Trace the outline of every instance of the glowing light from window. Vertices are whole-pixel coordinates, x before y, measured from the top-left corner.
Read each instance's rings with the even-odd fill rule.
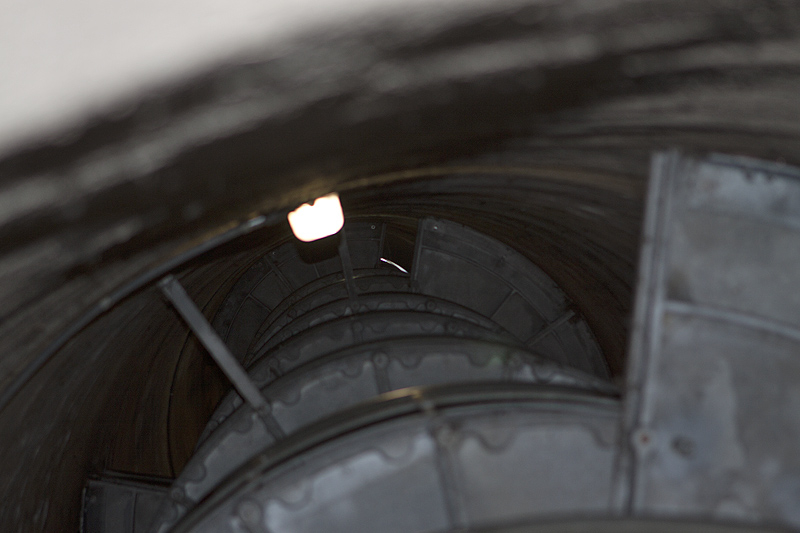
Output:
[[[312,242],[335,234],[343,227],[344,221],[343,210],[337,193],[332,193],[325,196],[318,198],[313,202],[304,204],[288,214],[288,221],[295,236],[300,240],[306,242]]]

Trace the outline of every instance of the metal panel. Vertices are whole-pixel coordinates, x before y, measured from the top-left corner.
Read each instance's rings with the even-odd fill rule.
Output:
[[[167,480],[150,479],[137,481],[111,476],[100,479],[89,480],[84,491],[83,500],[83,508],[82,533],[147,533],[167,493]]]
[[[298,335],[303,334],[309,329],[330,321],[350,316],[365,316],[374,312],[405,311],[417,313],[429,313],[468,321],[486,330],[501,334],[505,332],[503,328],[484,316],[460,305],[433,297],[399,292],[379,292],[367,294],[361,294],[356,302],[344,299],[322,304],[307,311],[298,308],[296,317],[285,327],[275,332],[267,331],[263,339],[256,339],[253,344],[259,348],[254,354],[253,359],[261,358],[276,346]],[[509,343],[514,343],[514,338],[509,334],[505,334]],[[381,286],[380,278],[375,278],[370,289],[374,288],[376,281]]]
[[[262,387],[278,376],[325,355],[367,342],[421,336],[443,336],[491,341],[507,345],[515,345],[515,339],[509,334],[503,332],[497,327],[491,330],[481,324],[485,322],[492,326],[488,320],[476,314],[474,321],[458,318],[453,314],[471,317],[471,312],[454,304],[423,299],[416,295],[390,294],[373,300],[377,305],[384,306],[392,302],[401,302],[413,308],[415,300],[421,310],[383,311],[365,312],[342,316],[301,330],[276,347],[268,345],[248,371],[257,385]],[[199,445],[242,403],[237,394],[229,394],[219,404],[199,440]],[[319,308],[329,317],[331,312],[344,308],[354,310],[355,306],[345,300]],[[312,318],[312,323],[323,318],[318,313],[309,313],[293,322],[293,327],[307,317]],[[361,298],[358,304],[365,305],[371,298]],[[428,312],[429,307],[440,313]]]
[[[714,522],[705,522],[663,518],[594,517],[590,518],[562,519],[542,521],[538,520],[510,525],[503,525],[469,530],[469,533],[678,533],[787,533],[792,530],[783,527]]]
[[[449,388],[438,398],[421,390],[408,392],[405,397],[365,406],[340,417],[347,423],[338,430],[315,431],[316,445],[294,442],[290,445],[302,453],[270,450],[249,464],[243,475],[244,482],[231,482],[205,501],[179,524],[176,531],[248,531],[291,532],[345,531],[350,532],[385,531],[410,532],[461,530],[500,519],[507,520],[567,512],[584,513],[606,509],[617,440],[618,414],[616,401],[564,389],[500,387]],[[402,413],[393,403],[399,400],[416,404]]]
[[[281,303],[286,305],[295,301],[287,298],[291,295],[296,298],[308,295],[314,290],[342,280],[342,264],[337,256],[311,263],[302,258],[299,247],[303,244],[291,241],[276,247],[245,271],[226,297],[212,323],[214,327],[236,357],[242,359],[260,326]],[[347,233],[348,257],[352,267],[361,271],[375,269],[382,252],[384,224],[373,222],[347,222],[341,236]],[[385,270],[378,272],[385,274]]]
[[[781,522],[800,525],[800,390],[800,267],[800,174],[796,170],[752,160],[718,157],[700,161],[669,153],[655,158],[645,227],[626,402],[627,460],[622,462],[618,487],[619,503],[633,512]]]
[[[491,383],[502,384],[523,383],[544,386],[558,385],[600,394],[614,395],[614,387],[590,375],[528,353],[522,348],[483,341],[449,337],[410,337],[362,344],[335,353],[322,355],[317,361],[304,362],[289,361],[296,369],[278,378],[266,372],[258,383],[269,405],[269,412],[283,434],[290,436],[303,428],[386,392],[407,387],[465,383]],[[266,432],[263,424],[247,406],[241,406],[221,421],[199,448],[173,486],[180,489],[180,500],[185,499],[189,507],[202,498],[227,475],[275,441]],[[550,442],[558,448],[568,449],[570,445],[566,441]],[[558,478],[567,485],[574,485],[574,479]],[[271,358],[279,359],[284,356],[279,349]],[[605,505],[608,500],[607,494],[598,497]],[[610,463],[597,468],[611,469]],[[557,482],[555,475],[548,486]],[[175,501],[176,507],[183,505],[180,501]]]
[[[295,503],[277,505],[270,513],[269,528],[344,531],[399,527],[414,530],[445,524],[450,527],[533,514],[607,509],[619,412],[577,424],[568,416],[564,423],[558,420],[574,394],[616,395],[616,388],[596,374],[605,375],[606,367],[587,327],[558,287],[526,259],[506,246],[459,225],[434,220],[421,223],[413,279],[384,269],[361,269],[347,289],[340,274],[329,274],[310,281],[272,307],[249,346],[244,362],[253,362],[247,378],[233,381],[262,391],[247,395],[258,416],[233,393],[220,404],[196,451],[172,487],[158,526],[162,532],[220,490],[226,478],[263,454],[272,455],[286,443],[383,394],[410,387],[490,384],[500,390],[526,384],[525,393],[556,385],[570,388],[565,406],[528,416],[535,427],[520,430],[511,441],[495,446],[496,434],[509,435],[510,427],[460,420],[458,425],[469,429],[452,432],[464,446],[439,440],[451,429],[443,427],[432,434],[427,426],[422,429],[420,447],[435,450],[420,457],[421,466],[374,463],[374,449],[356,451],[379,472],[354,494],[335,495],[335,486],[364,482],[356,466],[336,467],[330,487],[333,500],[323,498],[298,516]],[[426,517],[406,513],[389,517],[379,511],[378,501],[412,490],[415,509],[430,503],[433,515]],[[266,525],[252,521],[249,499],[234,526],[258,531]],[[346,519],[334,512],[340,500],[351,507],[357,498],[360,512]],[[243,277],[257,288],[271,273],[258,266],[257,275]],[[339,248],[345,273],[351,271],[344,237]],[[188,320],[202,341],[204,330],[196,327],[201,318],[195,309],[196,320]],[[238,332],[253,335],[254,328],[244,328],[240,319]],[[228,365],[242,373],[232,356],[227,355]],[[187,299],[166,293],[176,305]],[[244,302],[255,299],[249,288]],[[606,480],[598,486],[589,481],[595,478]],[[439,476],[445,476],[446,486],[441,488]],[[512,333],[496,321],[512,326]],[[531,458],[532,449],[543,450]]]
[[[440,219],[428,218],[419,222],[414,263],[411,274],[413,288],[417,292],[456,302],[491,318],[526,343],[528,348],[600,377],[609,377],[608,368],[602,353],[590,330],[566,295],[546,274],[518,252],[498,241],[460,224]]]
[[[267,316],[263,318],[260,327],[252,336],[245,363],[251,363],[256,353],[263,352],[268,343],[274,345],[271,340],[274,335],[284,334],[283,339],[298,329],[291,326],[293,321],[327,304],[338,301],[357,307],[358,301],[349,298],[344,279],[339,275],[319,279],[296,291],[288,297]],[[359,295],[378,293],[403,292],[408,290],[408,277],[377,269],[375,270],[358,270],[353,282]]]

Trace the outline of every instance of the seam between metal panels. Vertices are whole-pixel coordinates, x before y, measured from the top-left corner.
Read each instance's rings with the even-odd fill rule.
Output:
[[[679,315],[691,315],[712,320],[731,323],[741,326],[764,331],[800,342],[800,329],[786,323],[764,318],[754,315],[706,305],[699,305],[676,301],[668,301],[663,304],[664,312]]]
[[[669,220],[675,188],[675,179],[678,172],[679,157],[677,151],[665,156],[660,167],[652,173],[656,179],[654,186],[654,204],[647,207],[654,210],[653,238],[651,252],[652,261],[649,265],[649,272],[652,277],[647,287],[645,297],[650,300],[645,309],[647,324],[643,337],[640,372],[632,378],[638,379],[637,400],[631,420],[632,424],[628,427],[629,433],[625,434],[628,444],[632,445],[629,456],[632,460],[629,476],[629,486],[627,498],[627,512],[633,514],[638,491],[637,476],[638,458],[634,440],[635,434],[647,422],[645,418],[647,410],[646,384],[652,380],[656,365],[653,359],[658,349],[658,345],[661,334],[661,317],[663,313],[662,307],[664,299],[664,278],[669,250],[665,246],[669,236]]]
[[[628,351],[628,371],[620,433],[621,443],[611,495],[611,507],[626,515],[632,515],[636,489],[636,452],[633,436],[641,421],[643,411],[644,385],[653,366],[648,356],[652,354],[655,340],[658,336],[656,317],[661,313],[661,294],[659,281],[663,272],[663,258],[658,246],[665,238],[664,215],[669,209],[672,191],[665,183],[675,172],[677,152],[655,156],[651,162],[650,181],[645,204],[645,214],[640,251],[640,260],[636,291],[632,329],[634,333],[631,338]],[[641,332],[636,336],[637,329]]]
[[[545,326],[526,340],[522,341],[524,345],[531,349],[549,335],[553,333],[562,325],[576,315],[575,310],[569,309],[553,321],[547,322]],[[564,346],[560,343],[559,343],[562,347]]]
[[[451,429],[446,421],[437,427],[429,429],[428,433],[434,442],[435,450],[435,466],[445,509],[451,529],[462,529],[470,525],[465,505],[459,487],[457,470],[455,458],[451,455],[452,437],[449,433]]]
[[[719,217],[723,217],[731,219],[752,222],[752,223],[765,225],[769,227],[779,227],[794,231],[800,231],[800,220],[790,220],[785,217],[781,218],[772,216],[766,216],[762,213],[745,212],[741,210],[731,209],[710,208],[704,205],[700,208],[692,207],[686,211]]]
[[[800,173],[796,172],[780,163],[767,161],[761,159],[744,156],[736,156],[719,153],[713,153],[708,156],[705,162],[734,169],[744,172],[752,172],[754,164],[758,166],[761,171],[780,177],[800,181]]]

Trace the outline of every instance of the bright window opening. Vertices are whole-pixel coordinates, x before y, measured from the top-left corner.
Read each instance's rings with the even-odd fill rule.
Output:
[[[295,236],[300,240],[306,242],[311,242],[336,234],[344,225],[344,215],[338,194],[332,193],[325,196],[318,198],[313,202],[304,204],[288,214],[288,221]]]

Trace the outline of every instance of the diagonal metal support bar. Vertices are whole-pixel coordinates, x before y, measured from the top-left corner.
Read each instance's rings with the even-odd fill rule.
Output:
[[[533,336],[523,343],[530,348],[534,346],[547,336],[553,332],[566,322],[576,315],[573,310],[568,310],[554,321],[548,324]]]
[[[159,286],[163,293],[167,297],[231,382],[241,397],[262,417],[269,417],[270,407],[237,359],[233,355],[181,285],[171,274],[160,280]]]
[[[351,300],[356,298],[358,295],[354,280],[354,272],[350,253],[347,242],[346,233],[344,229],[341,230],[340,242],[338,250],[342,265],[344,278],[348,295]]]

